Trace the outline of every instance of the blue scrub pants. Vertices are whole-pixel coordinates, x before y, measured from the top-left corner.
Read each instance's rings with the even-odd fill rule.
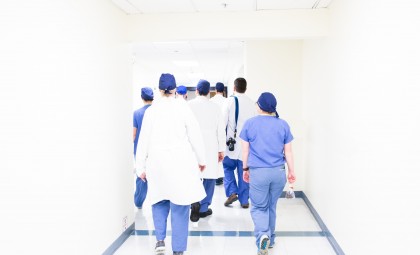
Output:
[[[279,167],[269,168],[250,168],[250,188],[251,212],[251,216],[253,220],[255,228],[254,230],[254,234],[256,238],[256,245],[259,246],[259,241],[262,235],[267,235],[270,239],[270,243],[274,245],[275,239],[276,211],[277,202],[281,195],[286,183],[286,175],[284,165]]]
[[[200,212],[207,212],[210,205],[211,205],[215,187],[216,181],[216,179],[203,179],[203,185],[206,192],[206,196],[200,203]]]
[[[174,204],[168,200],[164,200],[152,205],[152,211],[154,224],[155,228],[156,238],[158,241],[165,240],[166,236],[167,222],[167,218],[169,214],[169,211],[171,211],[172,243],[172,250],[177,252],[182,251],[180,252],[186,251],[187,247],[188,231],[190,205],[178,205]]]
[[[249,194],[249,184],[243,181],[243,164],[241,160],[233,160],[226,156],[223,161],[224,175],[225,175],[224,180],[224,184],[226,196],[228,197],[234,193],[238,194],[239,201],[241,205],[248,204]],[[238,179],[237,181],[236,179],[234,170],[237,169]]]
[[[146,198],[148,187],[147,181],[145,182],[142,181],[141,178],[137,177],[136,182],[136,188],[134,196],[134,202],[136,206],[137,207],[141,208]]]

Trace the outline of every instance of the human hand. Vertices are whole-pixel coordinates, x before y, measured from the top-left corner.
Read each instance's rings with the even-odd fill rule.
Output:
[[[249,175],[249,171],[244,171],[243,174],[243,180],[247,183],[249,183],[250,180]]]
[[[224,152],[218,152],[218,161],[219,163],[223,161],[224,157]]]
[[[288,174],[288,182],[291,184],[295,182],[296,181],[296,177],[294,171],[289,171]]]
[[[144,182],[148,181],[147,180],[146,177],[146,173],[144,172],[138,177]]]
[[[206,166],[204,165],[198,165],[201,172],[203,172],[205,170]]]

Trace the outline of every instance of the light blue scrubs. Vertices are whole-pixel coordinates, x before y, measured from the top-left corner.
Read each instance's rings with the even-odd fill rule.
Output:
[[[136,136],[134,142],[134,158],[136,155],[136,153],[139,135],[141,130],[142,122],[145,112],[151,105],[150,104],[146,104],[146,105],[139,109],[134,112],[133,117],[133,127],[137,129],[136,134]],[[134,195],[134,202],[136,206],[136,207],[141,208],[146,198],[147,194],[148,186],[147,181],[145,182],[141,180],[141,179],[137,177],[136,182],[136,189]]]
[[[248,165],[250,173],[250,186],[251,214],[255,227],[254,232],[257,248],[259,245],[259,241],[262,235],[267,235],[270,239],[270,243],[274,245],[275,239],[276,209],[277,201],[281,194],[286,183],[284,145],[290,143],[293,139],[289,126],[286,121],[272,116],[260,115],[250,119],[245,123],[240,135],[243,140],[249,142],[250,146],[249,148]]]
[[[275,239],[276,211],[277,202],[286,184],[286,176],[284,165],[280,167],[270,168],[250,168],[250,189],[251,211],[251,216],[253,220],[255,228],[254,229],[254,235],[256,238],[256,245],[259,246],[259,241],[262,235],[267,235],[270,239],[270,243],[274,245]]]
[[[203,179],[203,185],[206,192],[206,196],[200,203],[200,212],[207,212],[212,202],[213,194],[214,196],[214,191],[216,183],[216,179]]]
[[[171,217],[172,239],[172,250],[175,252],[181,252],[186,251],[187,247],[188,231],[190,205],[178,205],[174,204],[168,200],[164,200],[152,205],[152,210],[153,220],[155,228],[156,238],[158,241],[166,239],[167,220],[170,210],[171,212]]]

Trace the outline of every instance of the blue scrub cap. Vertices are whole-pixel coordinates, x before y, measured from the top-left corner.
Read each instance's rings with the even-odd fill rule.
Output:
[[[153,89],[152,91],[152,89],[148,87],[145,87],[141,89],[141,96],[143,100],[150,101],[154,99]]]
[[[258,99],[257,103],[258,105],[261,109],[262,110],[269,113],[276,113],[276,117],[280,117],[279,116],[276,110],[277,102],[275,96],[271,93],[267,92],[263,92]]]
[[[174,77],[172,74],[164,73],[160,76],[159,85],[159,89],[165,91],[165,94],[171,94],[171,92],[170,91],[175,89],[176,87],[176,82]]]
[[[198,90],[200,94],[207,95],[209,93],[210,87],[210,83],[208,81],[204,80],[200,80],[197,85],[197,90]]]
[[[215,86],[216,91],[219,92],[223,92],[224,90],[224,84],[220,82],[217,82]]]
[[[177,87],[176,92],[181,95],[185,95],[187,92],[187,88],[185,86],[181,85]]]

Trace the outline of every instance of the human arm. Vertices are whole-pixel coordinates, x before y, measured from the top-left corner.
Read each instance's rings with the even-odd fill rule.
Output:
[[[241,139],[242,151],[242,155],[243,169],[248,169],[243,171],[243,180],[248,183],[249,183],[249,166],[248,168],[247,162],[249,154],[249,142],[247,142]]]
[[[217,131],[218,147],[218,162],[222,162],[224,157],[224,152],[226,148],[226,137],[225,126],[223,116],[223,115],[220,110],[219,112],[220,112],[218,119]]]
[[[150,140],[152,128],[152,123],[151,116],[146,112],[143,119],[142,124],[141,130],[139,135],[139,139],[137,144],[136,161],[136,173],[139,178],[141,178],[144,182],[146,179],[146,162],[148,155],[150,144]]]
[[[291,142],[290,142],[284,145],[284,152],[288,169],[288,179],[289,183],[294,183],[296,179],[294,168],[294,160],[293,155]]]
[[[199,165],[200,171],[204,171],[206,163],[205,156],[205,148],[202,134],[200,128],[199,124],[191,109],[186,104],[185,113],[185,124],[188,140],[189,141],[194,152],[196,156],[197,161]]]
[[[137,129],[136,127],[133,127],[133,142],[134,142],[136,137]]]

